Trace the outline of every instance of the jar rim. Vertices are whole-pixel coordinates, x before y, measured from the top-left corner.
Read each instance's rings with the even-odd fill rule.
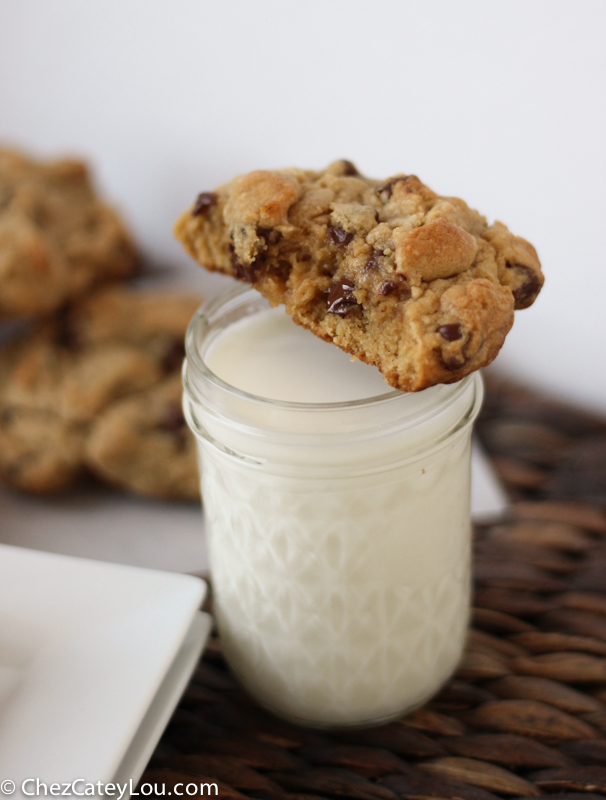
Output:
[[[192,386],[190,367],[202,378],[222,393],[252,404],[261,404],[266,407],[288,411],[315,412],[327,412],[381,407],[394,401],[421,395],[438,387],[430,387],[419,392],[403,392],[394,388],[382,394],[354,400],[334,402],[305,402],[281,400],[269,398],[242,390],[225,381],[212,371],[205,361],[198,345],[203,339],[203,326],[209,329],[228,313],[252,302],[269,307],[267,301],[254,289],[237,285],[203,303],[194,314],[186,332],[185,341],[186,361],[184,365],[184,384],[187,390]],[[425,418],[441,411],[444,406],[451,403],[466,389],[474,375],[473,373],[452,384],[439,384],[442,390],[430,402],[419,409],[419,415]],[[412,413],[411,421],[418,415]]]

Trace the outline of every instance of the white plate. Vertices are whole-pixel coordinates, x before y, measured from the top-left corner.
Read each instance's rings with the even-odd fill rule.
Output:
[[[211,629],[212,621],[210,615],[199,611],[194,618],[184,642],[149,708],[118,769],[113,777],[112,782],[122,784],[131,782],[135,787],[142,774],[188,682],[200,656]],[[130,790],[124,796],[123,800],[127,800],[130,795]]]
[[[0,777],[20,783],[27,778],[39,778],[46,782],[65,782],[81,778],[91,782],[112,780],[118,769],[180,650],[205,593],[206,585],[197,578],[62,556],[0,545]]]

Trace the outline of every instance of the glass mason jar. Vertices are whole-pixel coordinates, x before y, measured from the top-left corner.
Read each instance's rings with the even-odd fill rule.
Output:
[[[456,383],[409,394],[391,390],[380,396],[351,402],[314,404],[275,401],[248,394],[221,381],[205,364],[205,354],[215,338],[230,325],[269,306],[254,290],[239,290],[205,304],[192,319],[186,338],[184,410],[189,425],[197,438],[214,597],[214,611],[225,655],[239,681],[262,706],[293,722],[314,727],[368,726],[382,723],[414,709],[434,694],[455,670],[464,646],[470,606],[470,433],[482,399],[482,382],[477,372]]]

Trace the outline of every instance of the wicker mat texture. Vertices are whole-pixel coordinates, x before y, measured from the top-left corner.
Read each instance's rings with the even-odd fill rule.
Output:
[[[456,798],[482,800],[498,797],[533,797],[548,794],[570,799],[606,796],[606,422],[493,377],[487,380],[487,398],[476,428],[514,502],[509,519],[475,531],[475,596],[472,628],[465,655],[456,675],[435,699],[408,717],[379,728],[332,734],[295,728],[261,711],[238,687],[226,669],[218,640],[213,638],[141,781],[165,785],[167,793],[177,783],[216,782],[223,798],[354,798],[358,800],[396,800],[400,798]]]

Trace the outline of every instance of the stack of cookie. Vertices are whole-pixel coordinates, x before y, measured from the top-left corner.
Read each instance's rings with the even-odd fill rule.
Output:
[[[73,160],[40,164],[12,151],[0,151],[0,321],[24,318],[31,320],[26,333],[5,343],[0,352],[0,477],[15,487],[34,492],[62,491],[86,472],[140,494],[164,498],[196,499],[199,493],[194,443],[182,417],[180,373],[186,327],[202,298],[191,295],[141,292],[120,282],[136,273],[140,261],[128,233],[116,213],[95,196],[85,164]]]

